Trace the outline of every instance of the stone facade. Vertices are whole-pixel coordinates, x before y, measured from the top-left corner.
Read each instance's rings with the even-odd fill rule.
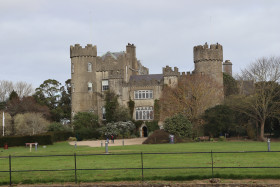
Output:
[[[108,52],[102,56],[97,56],[97,47],[89,44],[83,48],[78,43],[70,47],[71,69],[72,91],[72,116],[78,112],[93,112],[99,115],[100,119],[103,119],[104,108],[104,91],[109,90],[114,91],[119,97],[119,103],[124,106],[127,106],[127,102],[131,99],[135,102],[135,107],[133,117],[136,120],[142,120],[146,121],[153,120],[153,115],[154,101],[160,98],[164,84],[173,87],[177,85],[180,76],[195,74],[208,75],[215,80],[220,87],[217,95],[222,101],[223,97],[223,67],[224,65],[224,71],[231,75],[231,61],[227,61],[223,64],[223,48],[219,43],[208,46],[207,42],[205,45],[195,46],[193,51],[194,57],[195,68],[193,72],[182,72],[181,74],[176,66],[174,70],[168,66],[163,68],[162,74],[149,74],[148,68],[144,67],[136,57],[136,48],[133,43],[126,46],[126,51],[118,52]]]

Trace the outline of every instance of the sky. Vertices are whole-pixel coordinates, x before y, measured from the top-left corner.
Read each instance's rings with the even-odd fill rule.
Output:
[[[97,45],[98,57],[109,51],[114,52],[125,51],[127,43],[133,43],[136,47],[136,55],[143,65],[149,68],[151,74],[157,74],[162,73],[162,67],[168,65],[172,67],[178,67],[180,72],[192,71],[194,67],[193,58],[193,47],[197,45],[220,43],[223,47],[224,60],[230,60],[233,64],[233,73],[238,73],[259,58],[267,56],[280,56],[280,0],[162,0],[0,0],[0,80],[7,80],[15,82],[22,81],[32,84],[35,89],[47,79],[55,79],[63,84],[67,79],[71,78],[70,65],[70,45],[79,44],[83,46],[90,44]]]

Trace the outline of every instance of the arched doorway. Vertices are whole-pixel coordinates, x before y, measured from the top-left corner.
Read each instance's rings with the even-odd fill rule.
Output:
[[[146,126],[143,126],[142,129],[142,137],[147,137],[148,135],[148,130]]]

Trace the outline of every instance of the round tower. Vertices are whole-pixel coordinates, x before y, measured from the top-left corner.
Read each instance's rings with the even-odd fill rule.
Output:
[[[97,110],[96,105],[97,107],[96,86],[96,61],[97,51],[96,47],[89,44],[83,48],[78,44],[73,45],[75,46],[70,46],[71,70],[71,75],[72,97],[72,117],[78,112],[87,112],[91,111],[93,112]]]
[[[223,49],[222,45],[218,44],[211,44],[209,49],[209,47],[207,43],[206,42],[204,46],[201,45],[195,46],[193,50],[194,56],[194,60],[195,66],[194,73],[198,74],[207,75],[211,77],[218,85],[223,86],[222,61],[223,63]]]
[[[223,55],[223,49],[222,45],[218,44],[211,44],[209,49],[209,47],[207,43],[206,42],[204,46],[201,45],[195,46],[193,50],[194,54],[194,58],[195,68],[193,73],[196,74],[208,76],[213,80],[213,86],[215,86],[217,91],[216,94],[218,103],[217,104],[221,102],[222,101],[224,97],[223,86],[223,73],[222,69]]]

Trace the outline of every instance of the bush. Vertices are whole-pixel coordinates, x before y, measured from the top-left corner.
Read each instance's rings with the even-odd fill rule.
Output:
[[[154,131],[159,129],[158,123],[159,122],[155,120],[153,121],[147,122],[145,123],[147,127],[149,133],[151,132],[155,132]]]
[[[87,139],[97,139],[102,135],[96,130],[98,129],[88,128],[80,128],[79,130],[75,131],[75,135],[78,141],[81,141]]]
[[[158,144],[169,143],[170,139],[169,136],[170,134],[164,130],[155,130],[153,134],[148,137],[143,143],[144,144]],[[184,141],[180,138],[181,137],[176,136],[174,138],[174,143],[179,143]]]
[[[43,135],[25,136],[13,136],[1,137],[0,140],[0,147],[2,147],[7,143],[9,147],[16,146],[24,146],[26,142],[27,143],[33,143],[37,142],[40,145],[49,145],[53,144],[53,139],[52,135],[48,134],[41,134]]]
[[[174,135],[178,135],[180,137],[192,137],[193,133],[192,130],[192,126],[191,122],[187,119],[187,117],[181,114],[178,114],[176,115],[166,119],[164,122],[164,129],[168,132]]]

